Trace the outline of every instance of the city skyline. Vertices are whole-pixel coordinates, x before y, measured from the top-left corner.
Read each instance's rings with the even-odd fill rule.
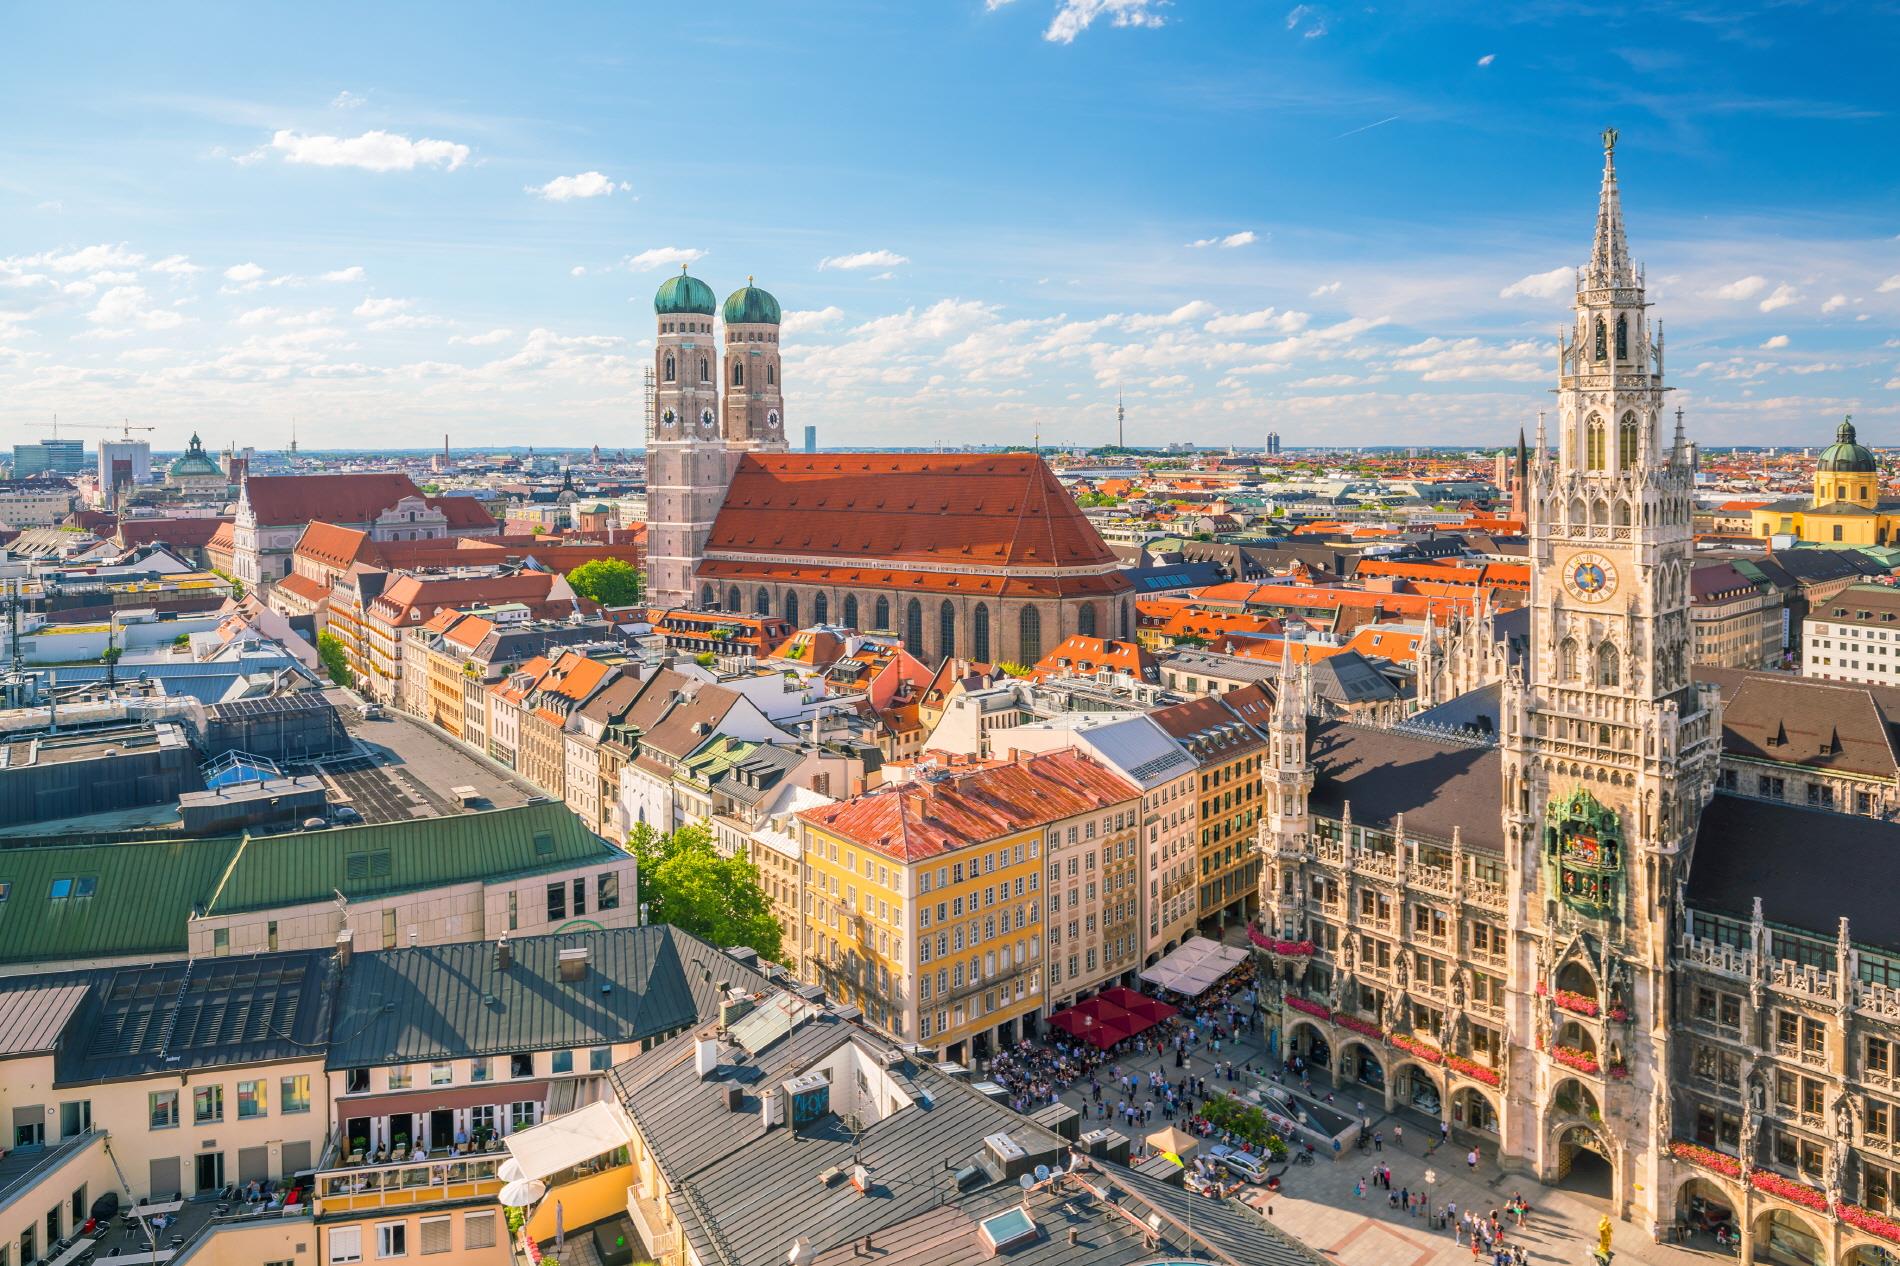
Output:
[[[919,426],[950,444],[1111,443],[1117,390],[1126,393],[1130,444],[1260,445],[1271,427],[1292,447],[1500,443],[1534,420],[1589,229],[1575,210],[1595,186],[1598,129],[1615,124],[1626,201],[1641,218],[1651,294],[1666,310],[1670,372],[1692,436],[1707,444],[1822,445],[1846,411],[1872,443],[1890,442],[1900,377],[1892,332],[1900,285],[1889,176],[1847,158],[1893,145],[1877,56],[1897,29],[1888,15],[1657,9],[1638,21],[1554,7],[1461,22],[1303,6],[1269,14],[1199,3],[966,0],[887,20],[870,9],[790,16],[758,8],[690,18],[586,11],[526,26],[444,30],[442,9],[345,22],[276,16],[268,29],[232,33],[121,10],[124,50],[90,50],[83,74],[64,62],[75,35],[54,12],[19,17],[22,45],[46,48],[0,91],[15,118],[0,206],[14,227],[0,265],[0,414],[14,440],[39,439],[54,412],[71,421],[149,423],[156,446],[286,445],[293,415],[306,448],[513,442],[528,428],[557,445],[635,448],[652,289],[683,262],[722,295],[754,276],[784,302],[788,427],[817,424],[827,446],[881,446]],[[1743,86],[1768,75],[1826,84],[1818,97],[1754,95]]]

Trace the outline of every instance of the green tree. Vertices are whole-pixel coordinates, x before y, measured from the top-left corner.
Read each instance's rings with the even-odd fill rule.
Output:
[[[762,887],[758,867],[742,853],[727,857],[718,852],[707,824],[695,822],[664,836],[643,822],[631,832],[627,845],[638,861],[639,900],[647,906],[647,919],[654,923],[668,923],[719,947],[750,946],[766,959],[777,960],[782,952],[782,928]]]
[[[639,601],[644,589],[644,575],[629,563],[616,559],[593,559],[575,568],[566,575],[576,594],[606,606],[616,607],[630,605]]]
[[[353,685],[354,677],[348,665],[345,649],[339,639],[332,634],[325,632],[318,635],[317,650],[320,663],[333,683],[346,687]]]

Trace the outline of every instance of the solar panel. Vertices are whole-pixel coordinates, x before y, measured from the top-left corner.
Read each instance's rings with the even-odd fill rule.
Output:
[[[817,1013],[818,1007],[791,994],[778,992],[731,1026],[732,1039],[750,1054],[755,1055],[789,1033],[799,1023]]]

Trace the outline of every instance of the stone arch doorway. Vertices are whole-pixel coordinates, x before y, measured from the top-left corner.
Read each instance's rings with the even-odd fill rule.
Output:
[[[1775,1266],[1822,1266],[1829,1261],[1826,1242],[1810,1219],[1787,1208],[1772,1208],[1759,1213],[1755,1219],[1751,1259],[1756,1263],[1771,1263]]]
[[[1684,1181],[1676,1194],[1674,1215],[1678,1225],[1689,1228],[1692,1243],[1712,1241],[1717,1225],[1727,1225],[1731,1234],[1739,1233],[1738,1210],[1741,1204],[1736,1196],[1714,1179],[1698,1175]]]
[[[1289,1062],[1297,1055],[1308,1065],[1327,1069],[1331,1067],[1331,1047],[1325,1036],[1318,1026],[1310,1021],[1302,1020],[1292,1023],[1287,1032],[1286,1058]]]
[[[1494,1135],[1499,1134],[1499,1115],[1493,1102],[1486,1094],[1472,1086],[1464,1086],[1453,1092],[1451,1100],[1451,1123],[1456,1127]]]
[[[1596,1131],[1585,1125],[1572,1124],[1560,1127],[1556,1140],[1552,1184],[1564,1190],[1609,1201],[1614,1200],[1615,1186],[1614,1162],[1609,1146]]]
[[[1442,1086],[1426,1067],[1415,1062],[1405,1061],[1394,1065],[1394,1105],[1407,1107],[1434,1118],[1443,1119],[1444,1098]]]
[[[1843,1251],[1842,1266],[1900,1266],[1900,1249],[1868,1240]]]
[[[1340,1080],[1349,1084],[1358,1084],[1383,1093],[1386,1085],[1386,1071],[1383,1063],[1375,1052],[1366,1044],[1357,1040],[1344,1043],[1341,1052],[1341,1061],[1338,1074]]]

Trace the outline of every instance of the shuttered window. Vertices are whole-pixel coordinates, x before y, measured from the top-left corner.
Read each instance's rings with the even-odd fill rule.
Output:
[[[464,1220],[464,1248],[470,1250],[481,1248],[493,1247],[496,1243],[495,1215],[491,1212],[466,1214]]]
[[[420,1253],[424,1255],[449,1253],[451,1249],[451,1235],[452,1219],[445,1217],[420,1220],[419,1226]]]

